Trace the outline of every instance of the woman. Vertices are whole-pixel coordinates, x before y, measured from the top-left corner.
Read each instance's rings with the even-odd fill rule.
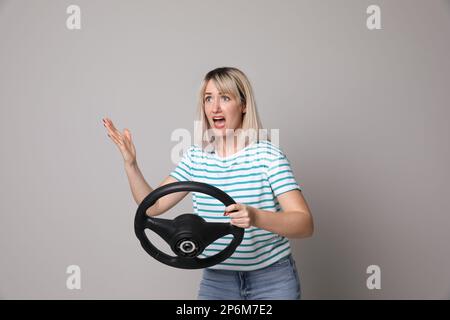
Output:
[[[308,206],[294,177],[288,160],[282,151],[261,134],[262,127],[258,115],[251,85],[245,74],[237,68],[224,67],[212,70],[205,75],[199,93],[198,112],[201,131],[200,139],[186,151],[177,166],[160,185],[180,181],[197,181],[207,183],[223,190],[237,202],[225,208],[219,201],[207,195],[193,193],[193,210],[207,221],[226,221],[245,230],[244,239],[231,257],[220,263],[204,270],[198,294],[198,299],[219,299],[228,300],[251,299],[300,299],[300,284],[295,262],[291,254],[289,239],[309,237],[313,234],[313,220]],[[111,120],[105,119],[104,124],[108,130],[108,135],[119,148],[124,158],[126,171],[135,201],[138,205],[153,189],[146,182],[137,166],[136,153],[129,130],[125,129],[123,134],[115,128]],[[167,211],[182,199],[188,192],[177,192],[159,199],[146,213],[150,216],[157,216]],[[203,258],[223,250],[231,239],[229,235],[216,241],[203,251]]]

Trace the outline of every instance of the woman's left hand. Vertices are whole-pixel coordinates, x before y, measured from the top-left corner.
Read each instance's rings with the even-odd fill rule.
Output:
[[[243,204],[237,203],[229,206],[225,208],[224,216],[229,216],[231,219],[230,223],[238,227],[244,228],[248,228],[254,224],[256,209],[253,207]]]

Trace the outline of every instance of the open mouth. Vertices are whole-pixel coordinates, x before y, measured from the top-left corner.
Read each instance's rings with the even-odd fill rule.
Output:
[[[214,127],[220,129],[225,127],[225,118],[220,116],[216,117],[213,117]]]

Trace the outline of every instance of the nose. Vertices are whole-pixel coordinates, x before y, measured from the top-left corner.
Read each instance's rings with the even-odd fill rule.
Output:
[[[213,113],[216,113],[220,112],[221,108],[220,103],[220,99],[215,98],[212,103],[212,109]]]

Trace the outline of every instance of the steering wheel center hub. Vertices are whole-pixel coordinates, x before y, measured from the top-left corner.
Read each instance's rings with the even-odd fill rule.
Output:
[[[199,250],[199,246],[194,240],[184,238],[186,239],[182,239],[177,242],[175,251],[181,255],[183,256],[192,257],[196,256],[200,253]]]

